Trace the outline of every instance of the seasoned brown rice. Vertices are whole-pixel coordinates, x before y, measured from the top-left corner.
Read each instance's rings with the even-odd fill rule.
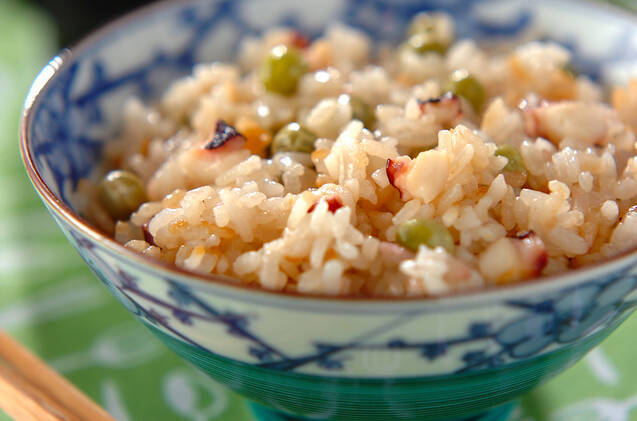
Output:
[[[223,274],[270,289],[310,293],[408,296],[433,295],[486,285],[498,285],[559,272],[604,259],[637,244],[637,165],[635,137],[637,109],[637,80],[612,92],[611,105],[603,104],[601,89],[585,77],[576,77],[566,69],[570,61],[569,51],[556,44],[535,42],[520,46],[505,54],[488,52],[469,40],[455,41],[444,54],[380,46],[373,62],[371,41],[363,34],[349,27],[333,26],[320,39],[299,47],[310,69],[299,80],[295,94],[285,96],[266,90],[258,73],[269,51],[277,45],[298,43],[299,34],[282,28],[243,42],[236,64],[198,64],[191,76],[175,82],[156,105],[148,106],[134,99],[127,104],[121,137],[106,149],[108,166],[134,172],[144,183],[148,199],[126,221],[111,221],[96,200],[89,211],[127,247],[198,273]],[[423,245],[413,251],[397,243],[400,227],[413,220],[436,221],[453,237],[453,250]],[[312,152],[267,152],[276,130],[293,121],[317,135]],[[485,90],[485,105],[477,110],[463,95],[446,94],[447,79],[457,71],[471,74]],[[354,117],[350,97],[356,97],[374,108],[375,123],[366,128]],[[445,15],[436,15],[438,38],[451,42],[454,23]],[[226,143],[211,149],[211,140],[220,127],[239,132]],[[520,153],[523,169],[511,170],[509,159],[500,152],[503,144]]]

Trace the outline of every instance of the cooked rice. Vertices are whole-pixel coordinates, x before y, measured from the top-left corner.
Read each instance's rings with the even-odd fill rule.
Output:
[[[270,289],[308,293],[410,296],[439,294],[488,285],[499,285],[563,271],[604,259],[637,244],[637,163],[634,131],[637,127],[637,80],[612,92],[612,107],[601,102],[601,90],[584,76],[575,77],[563,68],[570,62],[570,52],[557,44],[534,42],[504,54],[487,52],[468,39],[456,43],[443,55],[380,47],[377,62],[371,60],[372,43],[362,32],[336,25],[308,46],[304,52],[311,70],[301,78],[296,95],[287,97],[267,92],[259,81],[258,68],[270,48],[297,36],[292,30],[277,29],[243,43],[237,64],[199,64],[190,76],[174,83],[159,102],[149,107],[134,99],[127,104],[121,138],[107,146],[108,165],[133,171],[145,182],[149,199],[126,221],[115,222],[114,237],[131,249],[197,273],[226,275]],[[421,246],[416,254],[395,243],[399,226],[412,218],[439,220],[455,240],[455,252]],[[479,116],[463,97],[425,104],[445,93],[445,79],[455,69],[466,69],[484,85],[488,102]],[[267,147],[277,129],[294,120],[318,134],[313,154],[284,152],[267,157]],[[235,127],[247,139],[244,148],[204,150],[219,119]],[[376,124],[373,133],[352,117],[352,107],[339,96],[353,94],[375,107]],[[502,171],[509,161],[495,151],[503,143],[519,149],[529,176]],[[388,178],[387,161],[403,164],[394,181]],[[440,15],[445,37],[453,32],[453,22]],[[98,220],[104,221],[103,211],[93,205]],[[146,223],[151,243],[141,230]]]

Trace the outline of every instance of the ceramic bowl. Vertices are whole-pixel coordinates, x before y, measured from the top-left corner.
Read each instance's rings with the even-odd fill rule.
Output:
[[[422,10],[443,9],[455,17],[460,36],[488,42],[519,36],[542,37],[559,40],[574,52],[576,67],[600,82],[618,82],[633,72],[637,58],[637,19],[616,9],[580,1],[469,0],[319,1],[202,0],[160,3],[109,25],[51,61],[36,79],[26,102],[21,135],[21,150],[29,176],[51,215],[100,280],[125,307],[178,354],[230,388],[255,401],[255,411],[261,419],[287,419],[285,413],[308,419],[349,420],[493,420],[506,419],[512,400],[573,364],[617,327],[637,307],[637,253],[634,249],[603,264],[508,288],[437,299],[366,299],[306,297],[242,287],[222,277],[203,278],[150,260],[120,246],[90,225],[75,211],[81,197],[75,192],[79,180],[89,175],[99,164],[101,147],[119,129],[123,101],[136,94],[150,101],[168,87],[171,80],[188,73],[194,63],[233,59],[239,39],[276,25],[295,26],[311,36],[319,34],[327,25],[339,21],[361,28],[376,40],[399,41],[409,17]]]

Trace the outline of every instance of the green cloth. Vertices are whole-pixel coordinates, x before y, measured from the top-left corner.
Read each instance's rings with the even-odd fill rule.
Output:
[[[28,182],[18,155],[17,130],[20,108],[29,83],[55,50],[53,29],[45,16],[15,0],[1,0],[0,5],[0,140],[0,282],[0,326],[54,367],[121,421],[145,420],[213,420],[234,421],[253,420],[244,400],[196,371],[166,349],[126,312],[94,277],[51,220]],[[634,361],[637,344],[637,317],[633,317],[587,358],[551,382],[524,397],[522,406],[513,417],[517,421],[637,421],[637,370]],[[0,413],[0,421],[9,419]]]

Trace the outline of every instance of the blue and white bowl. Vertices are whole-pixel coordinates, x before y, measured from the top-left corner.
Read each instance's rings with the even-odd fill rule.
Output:
[[[312,297],[258,290],[217,277],[202,277],[148,259],[122,247],[86,222],[76,211],[77,183],[99,166],[101,148],[119,128],[123,101],[135,94],[152,101],[176,78],[187,74],[195,63],[231,59],[240,39],[276,25],[294,26],[313,36],[322,32],[326,25],[338,21],[361,28],[375,39],[398,41],[410,16],[422,10],[443,9],[458,21],[459,36],[488,41],[527,34],[554,39],[574,50],[576,67],[600,82],[620,82],[635,71],[637,60],[637,18],[616,9],[582,1],[436,0],[319,0],[308,1],[198,0],[160,3],[107,26],[51,61],[36,79],[26,102],[21,131],[21,151],[31,180],[57,224],[113,295],[172,349],[221,382],[259,403],[254,408],[262,419],[285,419],[283,413],[314,419],[357,420],[421,419],[434,420],[496,420],[507,418],[511,400],[573,364],[613,330],[637,307],[637,250],[632,250],[602,264],[517,286],[437,299],[363,299]]]

